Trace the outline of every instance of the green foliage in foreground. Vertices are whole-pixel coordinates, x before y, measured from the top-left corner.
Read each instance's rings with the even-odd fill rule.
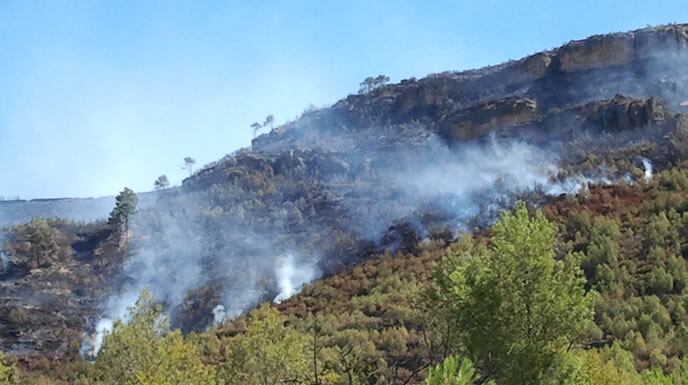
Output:
[[[244,333],[235,337],[231,344],[227,345],[223,355],[223,363],[219,366],[218,379],[220,384],[235,385],[305,384],[309,371],[307,358],[308,352],[306,336],[298,332],[293,328],[285,325],[286,318],[268,305],[263,305],[250,313],[248,329]]]
[[[478,378],[477,372],[472,363],[467,359],[459,360],[454,356],[449,356],[441,363],[428,369],[428,374],[424,384],[429,385],[473,385]],[[495,383],[491,381],[485,385],[492,385]]]
[[[617,343],[612,346],[597,350],[574,350],[562,356],[556,361],[547,377],[542,381],[542,385],[597,385],[601,384],[610,385],[688,385],[688,364],[686,360],[669,375],[657,368],[638,372],[633,365],[633,358],[630,352],[623,350]]]
[[[202,385],[217,384],[228,385],[235,384],[240,385],[305,384],[309,371],[307,359],[307,337],[286,324],[286,318],[266,304],[251,312],[246,332],[232,338],[232,343],[221,348],[222,359],[215,365],[209,365],[202,362],[198,344],[206,340],[201,336],[184,337],[178,330],[170,332],[167,326],[167,319],[145,291],[134,307],[130,309],[127,324],[119,321],[115,324],[112,333],[107,336],[95,363],[96,380],[105,385]]]
[[[11,363],[7,362],[6,358],[0,350],[0,385],[14,385],[18,383],[18,376],[17,372],[15,368]]]
[[[99,380],[105,385],[205,385],[214,383],[214,369],[202,363],[197,347],[182,336],[180,331],[168,332],[167,320],[149,294],[144,291],[135,306],[130,309],[128,323],[117,321],[111,333],[105,338],[103,347],[98,356],[95,365]]]
[[[505,212],[493,228],[490,246],[476,246],[468,239],[449,257],[454,263],[453,269],[443,270],[448,276],[438,278],[436,292],[452,330],[458,331],[453,335],[458,351],[471,358],[485,378],[494,379],[501,384],[510,385],[537,384],[559,356],[572,345],[592,320],[593,296],[584,289],[584,280],[575,255],[568,255],[562,260],[555,260],[555,227],[540,212],[530,218],[524,203],[519,203],[512,212]]]

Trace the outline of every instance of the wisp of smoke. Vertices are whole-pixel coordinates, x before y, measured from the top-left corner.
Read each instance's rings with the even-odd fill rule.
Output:
[[[279,238],[298,236],[288,224],[274,224],[274,228],[259,233],[238,219],[211,226],[189,213],[208,212],[211,196],[186,191],[174,200],[174,205],[159,205],[155,211],[142,211],[133,220],[132,254],[122,268],[122,289],[105,304],[102,319],[97,323],[94,334],[85,338],[81,352],[92,356],[98,352],[104,336],[111,328],[112,320],[124,318],[128,307],[134,304],[140,292],[146,289],[173,310],[183,306],[190,290],[211,286],[219,287],[219,300],[207,309],[207,325],[217,324],[228,318],[240,315],[262,300],[270,299],[277,304],[297,294],[304,284],[316,279],[322,272],[318,267],[319,258],[304,256],[319,255],[311,250],[284,249],[279,242]],[[424,145],[410,150],[402,146],[382,154],[384,165],[367,171],[358,171],[354,166],[339,180],[324,180],[332,193],[342,195],[357,188],[360,194],[346,205],[348,217],[338,219],[348,224],[349,229],[374,241],[379,239],[390,224],[398,219],[412,216],[428,205],[440,206],[445,213],[452,218],[455,232],[464,228],[470,218],[477,214],[483,204],[499,200],[508,194],[540,187],[548,194],[574,193],[590,181],[582,177],[561,181],[553,179],[559,170],[554,152],[519,141],[501,142],[495,139],[485,143],[466,144],[450,147],[435,137],[428,136]],[[354,161],[367,158],[367,154],[351,151],[346,154]]]
[[[280,292],[272,301],[276,303],[279,303],[289,298],[298,292],[303,284],[307,283],[313,280],[317,275],[312,265],[300,265],[296,264],[292,255],[288,254],[280,258],[276,265],[276,277]]]
[[[644,169],[644,174],[643,178],[645,182],[648,182],[652,180],[653,174],[653,169],[652,164],[650,160],[646,158],[642,158],[642,162]]]
[[[86,357],[93,357],[100,351],[105,337],[112,331],[113,325],[113,321],[108,318],[102,318],[97,322],[94,333],[90,335],[86,335],[83,337],[82,344],[80,348],[80,355]]]
[[[4,251],[0,251],[1,273],[2,271],[3,275],[5,273],[9,270],[8,269],[9,260],[7,256]]]
[[[226,319],[227,315],[226,310],[224,306],[220,304],[214,307],[212,312],[213,314],[213,325],[217,325],[221,323]]]

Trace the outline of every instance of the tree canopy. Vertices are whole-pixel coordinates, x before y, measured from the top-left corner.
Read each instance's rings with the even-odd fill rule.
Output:
[[[593,318],[593,295],[584,290],[585,281],[577,263],[578,256],[570,254],[561,259],[555,259],[555,227],[539,211],[531,218],[524,203],[519,203],[513,211],[505,212],[494,226],[490,246],[466,244],[454,256],[455,264],[443,281],[438,282],[446,292],[445,304],[448,310],[445,314],[456,333],[457,350],[471,359],[485,378],[494,379],[500,384],[534,384],[543,376],[558,356],[573,344]]]
[[[467,359],[460,360],[453,356],[449,356],[442,362],[433,367],[429,368],[425,383],[425,385],[473,385],[479,376],[471,361]],[[488,385],[494,385],[494,382],[490,382]]]
[[[144,291],[134,306],[129,311],[127,322],[120,320],[114,324],[112,332],[105,337],[103,346],[97,357],[95,364],[103,385],[205,385],[214,383],[214,370],[201,362],[198,348],[191,342],[183,338],[180,331],[169,331],[167,317],[163,314],[160,306],[154,302],[152,296]]]
[[[184,159],[184,163],[181,169],[185,169],[189,172],[189,176],[193,176],[193,170],[196,163],[195,159],[191,157],[185,157]]]
[[[138,201],[137,195],[130,189],[125,187],[123,191],[119,193],[115,199],[116,201],[115,206],[111,212],[108,223],[117,230],[121,230],[123,228],[126,233],[129,228],[129,221],[131,216],[136,212]]]
[[[16,369],[13,364],[9,363],[7,359],[2,351],[0,351],[0,385],[13,385],[18,384],[18,374]]]
[[[268,385],[286,383],[302,383],[306,380],[309,367],[307,360],[308,342],[306,336],[286,324],[286,318],[268,305],[263,305],[250,313],[249,322],[246,332],[234,338],[227,346],[225,364],[220,368],[219,376],[226,384],[247,385]]]
[[[367,77],[359,84],[360,88],[359,89],[359,93],[368,93],[386,84],[390,81],[389,77],[385,75],[379,75],[375,77]]]
[[[161,175],[155,180],[154,185],[155,190],[159,191],[164,190],[169,187],[170,184],[167,176],[165,175]]]

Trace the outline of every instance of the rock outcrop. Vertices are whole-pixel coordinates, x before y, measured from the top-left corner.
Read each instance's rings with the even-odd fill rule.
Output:
[[[652,97],[645,100],[636,99],[621,95],[617,95],[612,99],[604,101],[600,103],[592,103],[584,107],[583,114],[587,115],[586,122],[607,131],[618,131],[641,128],[653,125],[660,125],[671,117],[670,113],[659,99]]]
[[[652,96],[661,97],[671,108],[678,109],[688,98],[688,75],[683,69],[688,63],[688,25],[682,24],[643,29],[631,32],[595,36],[585,39],[571,42],[555,50],[535,54],[522,59],[487,68],[456,73],[450,72],[432,75],[420,80],[410,79],[394,85],[385,86],[363,95],[352,95],[338,102],[332,108],[317,112],[319,127],[356,128],[377,126],[391,122],[399,123],[417,120],[433,121],[439,130],[452,133],[449,137],[463,140],[482,135],[502,125],[496,116],[502,111],[519,124],[531,119],[535,114],[545,114],[554,109],[563,110],[595,100],[613,98],[617,93],[646,98]],[[254,142],[254,148],[272,148],[276,143],[288,141],[290,136],[297,137],[301,127],[312,127],[293,123],[286,127],[258,138]],[[465,116],[469,122],[473,117],[482,115],[481,110],[486,114],[494,113],[494,124],[468,122],[463,126],[457,122],[459,116]],[[527,103],[518,102],[509,108],[509,102],[529,99]]]
[[[460,113],[452,115],[444,120],[442,127],[442,135],[452,140],[458,141],[485,136],[490,133],[506,127],[512,127],[531,122],[536,118],[537,112],[537,102],[527,97],[511,97],[505,99],[497,100],[481,103]]]

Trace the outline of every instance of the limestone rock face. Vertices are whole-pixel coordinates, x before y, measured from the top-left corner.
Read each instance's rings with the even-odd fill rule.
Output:
[[[686,54],[685,50],[688,48],[688,25],[673,25],[663,27],[642,29],[634,32],[595,36],[587,39],[572,42],[555,51],[559,62],[559,70],[566,72],[572,72],[630,64],[635,61],[671,54]]]
[[[649,98],[646,100],[640,100],[620,95],[618,95],[612,99],[601,103],[595,104],[587,120],[591,123],[607,131],[616,131],[639,128],[662,123],[670,117],[663,104],[656,98]]]
[[[630,63],[634,58],[634,34],[621,34],[623,35],[601,36],[570,43],[561,48],[558,53],[559,63],[559,69],[564,72],[573,72],[619,65],[624,65]]]
[[[568,109],[600,99],[611,99],[618,93],[642,98],[660,97],[676,111],[688,98],[688,75],[682,69],[688,67],[688,25],[670,25],[629,32],[595,36],[566,44],[557,49],[531,55],[522,59],[476,70],[435,74],[419,80],[406,80],[394,85],[389,85],[368,94],[349,96],[322,113],[334,117],[344,126],[371,127],[391,122],[396,123],[418,120],[428,120],[438,123],[439,130],[449,139],[471,139],[510,124],[522,124],[531,120],[536,114],[545,114],[552,110]],[[262,143],[274,143],[282,138],[266,136]],[[320,127],[328,120],[321,118]]]
[[[537,109],[537,102],[531,99],[522,97],[514,97],[483,103],[467,111],[462,115],[454,120],[446,123],[445,127],[444,134],[450,138],[457,140],[464,140],[483,136],[500,128],[517,126],[531,121],[535,118]]]
[[[681,54],[686,55],[688,47],[688,26],[684,25],[675,25],[656,29],[649,29],[641,30],[635,33],[636,55],[639,58],[645,58],[654,57],[659,55],[672,54]]]
[[[538,53],[528,57],[523,60],[523,68],[526,73],[530,76],[535,79],[540,78],[546,75],[550,70],[550,66],[552,62],[552,55],[545,53]]]

